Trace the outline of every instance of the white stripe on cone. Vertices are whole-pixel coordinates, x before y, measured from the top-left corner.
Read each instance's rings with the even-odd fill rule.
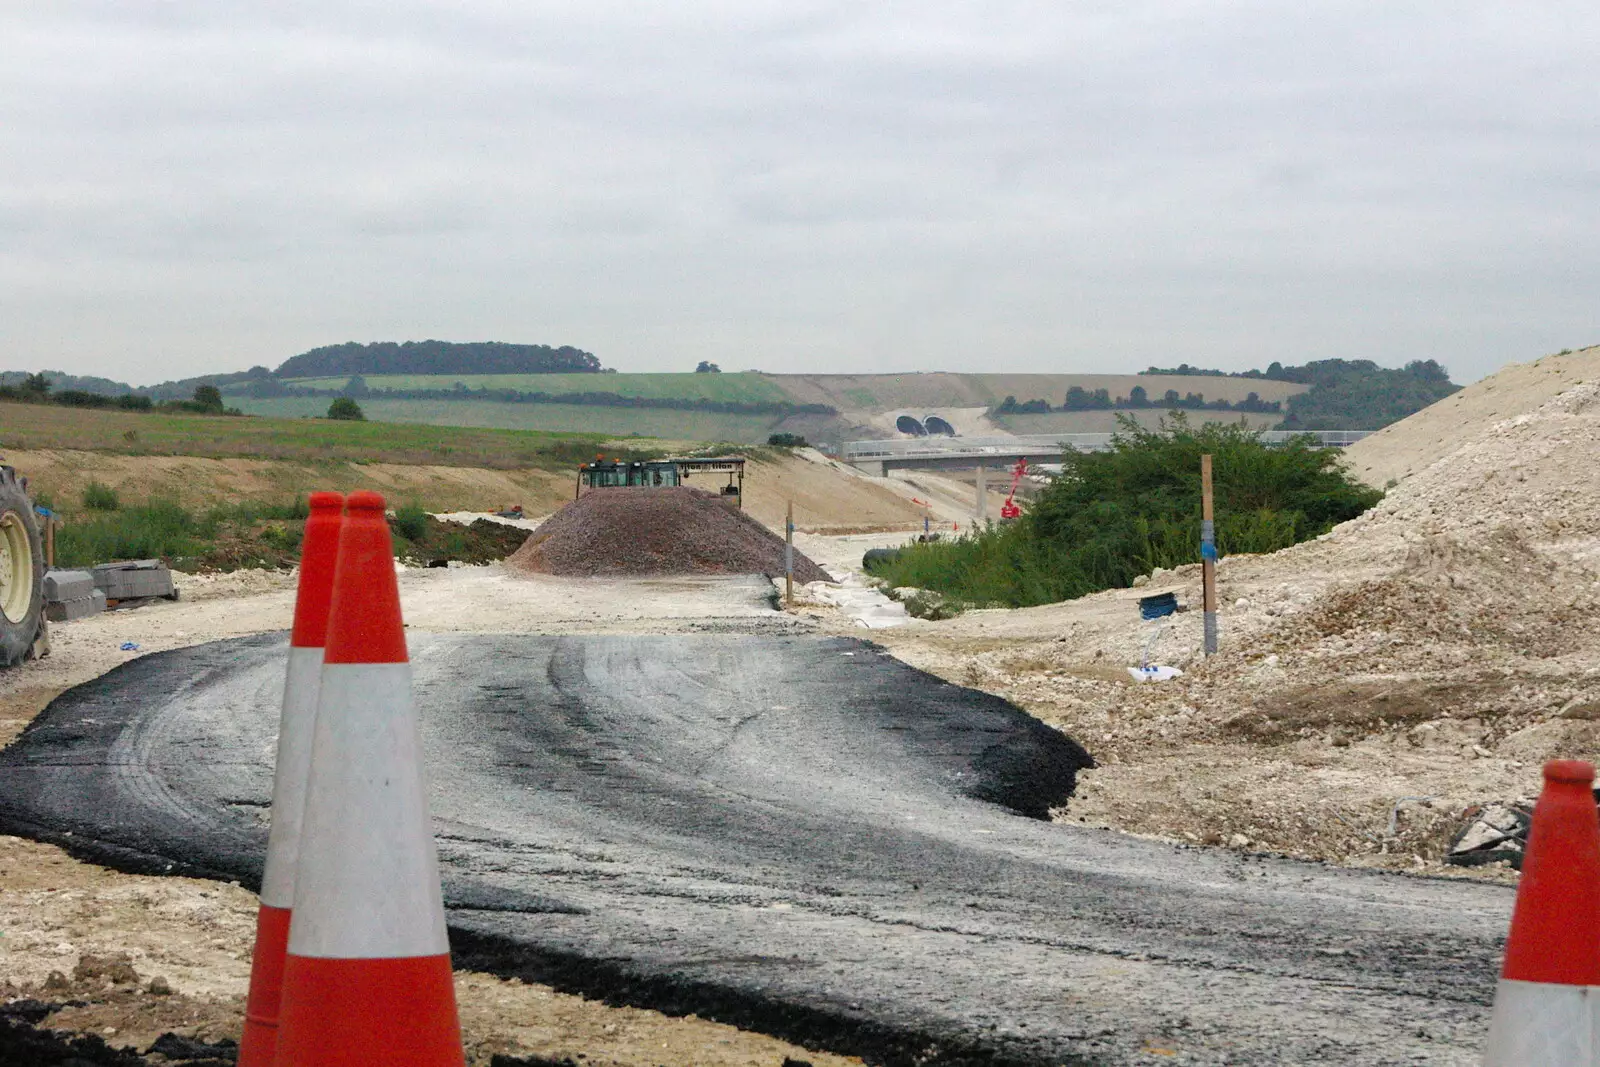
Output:
[[[1600,1063],[1600,987],[1501,979],[1497,987],[1489,1041],[1485,1052],[1484,1067],[1597,1067]]]
[[[409,663],[378,664],[329,664],[323,667],[314,743],[314,761],[306,796],[305,819],[294,893],[294,913],[288,949],[291,956],[350,959],[438,956],[449,952],[411,688]]]
[[[294,875],[300,845],[306,786],[310,768],[313,736],[323,660],[323,648],[290,647],[277,749],[269,837],[260,900],[264,905],[288,910],[293,905]]]

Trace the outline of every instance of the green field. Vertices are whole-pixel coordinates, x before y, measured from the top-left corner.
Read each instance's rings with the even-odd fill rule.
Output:
[[[344,461],[479,467],[506,470],[530,468],[565,471],[593,454],[596,444],[618,436],[590,421],[589,432],[424,424],[420,422],[346,422],[304,418],[250,418],[121,412],[16,403],[0,403],[0,450],[84,450],[136,455],[167,455],[305,461]],[[303,405],[325,413],[327,400],[254,401],[261,405]],[[451,408],[537,408],[543,406],[440,402]],[[301,411],[277,410],[263,414],[300,415]],[[655,443],[641,439],[637,447],[648,451]],[[578,412],[605,411],[609,409],[579,408]],[[572,418],[567,425],[584,425]]]
[[[436,427],[468,427],[531,431],[572,436],[579,432],[614,437],[636,436],[692,441],[764,442],[776,420],[773,416],[754,416],[680,410],[556,404],[512,403],[483,400],[394,400],[370,397],[359,400],[366,417],[383,425],[430,424]],[[291,397],[262,399],[239,397],[229,399],[248,414],[293,418],[325,415],[330,401],[325,397]]]
[[[667,373],[597,374],[559,373],[549,374],[427,375],[372,375],[363,377],[369,389],[451,390],[458,381],[472,391],[480,387],[557,394],[604,392],[648,399],[712,400],[751,403],[787,403],[790,396],[767,376],[745,373]],[[348,376],[284,380],[286,385],[336,390],[346,387]]]

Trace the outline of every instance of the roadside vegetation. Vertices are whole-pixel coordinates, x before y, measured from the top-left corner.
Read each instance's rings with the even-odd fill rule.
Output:
[[[223,572],[246,568],[283,569],[297,566],[308,505],[304,497],[274,502],[239,502],[190,509],[171,499],[157,498],[124,507],[109,488],[94,482],[85,490],[83,507],[57,511],[64,521],[55,534],[57,566],[84,569],[106,562],[155,558],[182,572]],[[397,508],[390,521],[397,559],[415,564],[452,560],[468,563],[484,563],[504,558],[526,541],[526,531],[484,520],[469,526],[437,520],[414,503]],[[55,510],[54,502],[42,497],[40,503]]]
[[[123,506],[111,490],[94,482],[84,491],[84,508],[54,508],[64,521],[55,534],[57,566],[72,568],[86,568],[112,561],[159,558],[181,572],[232,570],[241,567],[291,567],[298,561],[301,528],[308,512],[304,500],[279,503],[243,502],[190,510],[171,500],[157,499]],[[52,507],[47,497],[39,502]]]
[[[1262,444],[1256,431],[1237,425],[1207,424],[1196,429],[1179,413],[1152,431],[1125,418],[1109,452],[1063,454],[1063,469],[1017,521],[974,532],[955,541],[913,545],[875,572],[894,586],[930,590],[957,604],[1020,607],[1060,601],[1111,588],[1121,588],[1156,568],[1200,562],[1200,455],[1213,455],[1218,550],[1224,554],[1271,552],[1317,536],[1372,507],[1383,495],[1354,481],[1342,469],[1339,453],[1298,441],[1276,448]]]

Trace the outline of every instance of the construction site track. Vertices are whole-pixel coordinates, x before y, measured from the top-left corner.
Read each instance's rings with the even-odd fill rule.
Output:
[[[1500,887],[1368,873],[1180,846],[1045,822],[1040,817],[1067,800],[1087,753],[1005,702],[910,669],[869,643],[835,638],[740,636],[492,636],[409,633],[456,966],[532,980],[616,1003],[698,1015],[885,1064],[1054,1064],[1195,1063],[1473,1063],[1480,1046],[1512,894]],[[260,873],[285,640],[268,634],[144,657],[60,697],[0,758],[0,829],[62,844],[78,855],[133,872],[198,874],[253,883]]]

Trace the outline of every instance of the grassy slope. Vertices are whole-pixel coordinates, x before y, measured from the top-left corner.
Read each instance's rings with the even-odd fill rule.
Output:
[[[655,399],[701,399],[742,402],[784,402],[789,398],[783,389],[765,376],[743,373],[704,374],[686,373],[624,374],[373,375],[364,377],[367,385],[374,389],[451,389],[458,380],[469,388],[510,389],[529,392],[562,393],[610,392],[625,396]],[[292,380],[287,383],[324,389],[342,389],[349,379],[345,377]]]
[[[506,469],[531,467],[564,471],[591,454],[597,443],[610,437],[601,427],[590,433],[454,427],[419,423],[336,422],[323,419],[215,417],[115,412],[0,402],[0,449],[71,449],[137,455],[175,455],[319,461],[387,462]]]
[[[748,373],[701,374],[687,373],[634,374],[450,375],[373,375],[365,378],[369,388],[450,389],[458,380],[471,388],[509,388],[550,393],[600,391],[644,398],[701,399],[752,402],[826,403],[841,409],[890,410],[908,405],[960,407],[989,406],[1011,394],[1020,400],[1047,399],[1058,405],[1072,384],[1088,389],[1106,388],[1115,395],[1125,395],[1137,384],[1155,398],[1167,389],[1203,393],[1206,397],[1240,400],[1253,390],[1266,400],[1282,400],[1307,388],[1293,383],[1234,378],[1076,374],[962,374],[930,373],[859,375],[772,375]],[[343,388],[348,377],[300,379],[290,383],[326,389]]]
[[[591,433],[616,437],[633,435],[688,440],[764,441],[776,419],[771,416],[746,416],[706,412],[553,404],[526,404],[476,400],[392,400],[368,398],[359,401],[368,419],[380,420],[385,424],[440,424],[456,427],[478,427],[559,432],[572,437],[569,428],[580,427]],[[241,397],[229,399],[247,413],[285,417],[326,414],[329,401],[325,398],[283,398],[259,399]]]

